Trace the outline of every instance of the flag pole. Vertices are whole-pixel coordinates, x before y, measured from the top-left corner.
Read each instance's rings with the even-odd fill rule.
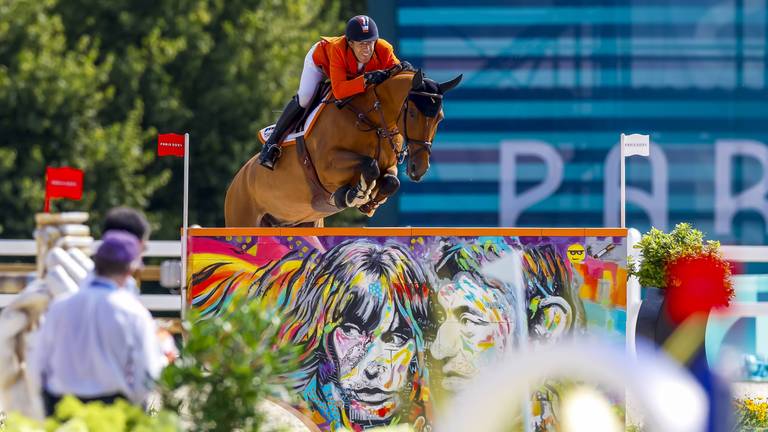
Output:
[[[188,187],[189,165],[189,133],[184,133],[184,170],[183,203],[183,222],[181,244],[181,318],[183,321],[186,316],[187,294],[187,264],[188,212]]]
[[[45,191],[44,212],[49,214],[50,210],[50,201],[48,189],[48,180],[49,182],[48,175],[48,169],[46,169],[45,180]]]
[[[626,199],[625,176],[625,150],[624,145],[625,135],[626,134],[622,133],[620,143],[620,224],[620,228],[626,228],[625,217],[625,203]]]

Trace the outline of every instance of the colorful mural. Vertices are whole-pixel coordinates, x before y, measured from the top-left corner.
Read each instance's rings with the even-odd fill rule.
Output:
[[[534,236],[494,235],[494,230],[467,231],[456,235],[418,235],[418,230],[404,229],[395,232],[396,236],[355,235],[335,236],[285,235],[245,235],[248,231],[227,232],[195,230],[190,239],[189,276],[189,303],[206,317],[223,312],[239,296],[264,300],[283,316],[280,334],[283,343],[302,346],[301,365],[293,377],[295,390],[308,404],[313,420],[324,430],[361,430],[385,424],[410,422],[419,430],[429,430],[434,410],[470,381],[478,371],[502,359],[503,355],[525,344],[547,343],[570,334],[598,330],[623,343],[625,324],[626,245],[624,237],[591,229],[597,235]],[[549,391],[535,395],[537,421],[543,424],[552,420],[541,413],[551,413]]]

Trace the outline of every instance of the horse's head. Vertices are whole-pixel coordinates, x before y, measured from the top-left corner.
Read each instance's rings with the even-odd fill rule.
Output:
[[[462,74],[449,81],[442,83],[438,83],[424,76],[419,69],[413,77],[405,108],[405,115],[403,127],[403,135],[405,139],[408,151],[407,174],[413,181],[420,181],[429,168],[431,152],[432,141],[436,133],[438,124],[444,117],[442,107],[442,99],[444,94],[458,85],[462,78]]]

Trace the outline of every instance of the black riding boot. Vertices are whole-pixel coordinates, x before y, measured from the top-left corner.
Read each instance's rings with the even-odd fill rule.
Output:
[[[298,96],[294,96],[285,107],[272,132],[261,152],[259,161],[261,165],[273,171],[277,160],[280,156],[281,152],[281,147],[280,142],[289,127],[293,124],[295,120],[303,114],[304,110],[298,103]]]

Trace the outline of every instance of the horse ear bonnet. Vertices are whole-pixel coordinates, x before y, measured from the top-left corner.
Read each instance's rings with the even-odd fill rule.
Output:
[[[432,97],[420,94],[410,94],[409,99],[414,102],[414,103],[421,113],[428,117],[434,117],[439,113],[442,108],[442,99],[437,97]],[[438,95],[440,94],[438,85],[434,80],[424,77],[422,87],[417,91]]]

